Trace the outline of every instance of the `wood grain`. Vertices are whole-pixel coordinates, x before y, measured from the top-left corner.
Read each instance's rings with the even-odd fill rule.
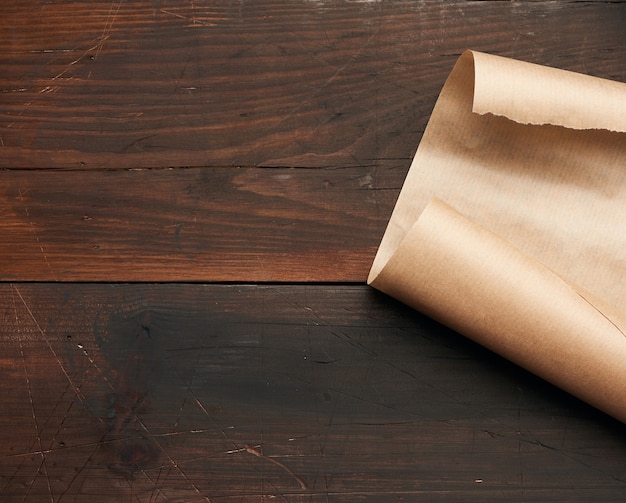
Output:
[[[460,501],[619,501],[623,496],[626,468],[623,426],[427,319],[363,286],[288,286],[7,284],[0,286],[3,322],[0,328],[0,357],[5,370],[0,386],[4,404],[0,434],[0,495],[3,501],[143,501],[387,501],[391,500]]]
[[[1,280],[18,281],[361,281],[365,280],[406,171],[404,166],[384,168],[302,169],[218,168],[92,172],[0,171],[0,201],[4,202],[0,227]]]
[[[440,89],[458,55],[468,47],[609,78],[626,80],[624,60],[626,5],[607,2],[383,2],[263,1],[246,4],[228,2],[106,1],[37,2],[30,4],[15,0],[4,2],[0,28],[0,167],[9,169],[0,173],[1,280],[53,281],[364,281],[391,209]],[[213,168],[200,173],[186,166]],[[275,169],[254,172],[253,166]]]
[[[409,164],[440,89],[459,53],[470,48],[619,80],[626,81],[624,60],[626,5],[616,2],[487,2],[443,1],[347,2],[262,0],[249,3],[218,1],[37,1],[5,0],[0,21],[0,153],[0,168],[120,168],[190,166],[368,166],[387,159],[402,159]]]
[[[230,502],[275,500],[284,502],[423,501],[623,501],[626,474],[624,426],[401,305],[355,282],[363,282],[439,91],[459,53],[470,48],[626,82],[626,4],[617,2],[555,2],[262,0],[251,2],[187,0],[4,0],[0,20],[0,307],[0,499],[4,502]]]

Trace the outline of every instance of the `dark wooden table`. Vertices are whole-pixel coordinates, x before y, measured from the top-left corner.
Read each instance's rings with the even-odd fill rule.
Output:
[[[460,52],[470,48],[626,82],[626,3],[606,2],[261,0],[252,2],[187,0],[32,1],[4,0],[0,20],[0,291],[2,322],[0,329],[0,501],[74,502],[405,501],[623,501],[626,496],[626,429],[619,423],[365,285],[368,270],[438,93]]]

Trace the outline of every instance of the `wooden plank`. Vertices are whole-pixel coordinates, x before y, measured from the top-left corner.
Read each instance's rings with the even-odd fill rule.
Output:
[[[31,2],[4,0],[0,24],[0,168],[121,168],[185,166],[368,166],[384,159],[411,159],[437,95],[457,56],[467,47],[624,81],[626,76],[623,54],[626,4],[618,2],[480,2],[450,1],[340,2],[260,0],[252,3],[222,2],[105,1]]]
[[[406,167],[389,165],[385,168],[299,169],[241,168],[66,172],[54,171],[0,171],[0,235],[0,280],[14,281],[364,281],[406,172]]]
[[[45,284],[1,284],[0,360],[4,370],[0,385],[3,407],[0,428],[0,496],[3,501],[267,501],[418,501],[618,501],[623,498],[626,442],[622,425],[399,304],[364,286],[277,286]]]

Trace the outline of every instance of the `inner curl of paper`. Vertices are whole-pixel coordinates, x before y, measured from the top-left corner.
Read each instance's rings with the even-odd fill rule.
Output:
[[[412,164],[367,280],[372,286],[412,306],[626,423],[626,84],[467,50],[458,60],[442,90]]]

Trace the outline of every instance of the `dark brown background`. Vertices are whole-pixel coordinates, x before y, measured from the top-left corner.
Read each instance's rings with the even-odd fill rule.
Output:
[[[0,17],[0,287],[2,323],[0,327],[0,500],[10,502],[371,501],[623,501],[626,487],[626,441],[624,426],[364,285],[368,270],[436,98],[458,55],[469,48],[626,82],[626,4],[616,2],[396,1],[299,0],[271,1],[6,1]]]

